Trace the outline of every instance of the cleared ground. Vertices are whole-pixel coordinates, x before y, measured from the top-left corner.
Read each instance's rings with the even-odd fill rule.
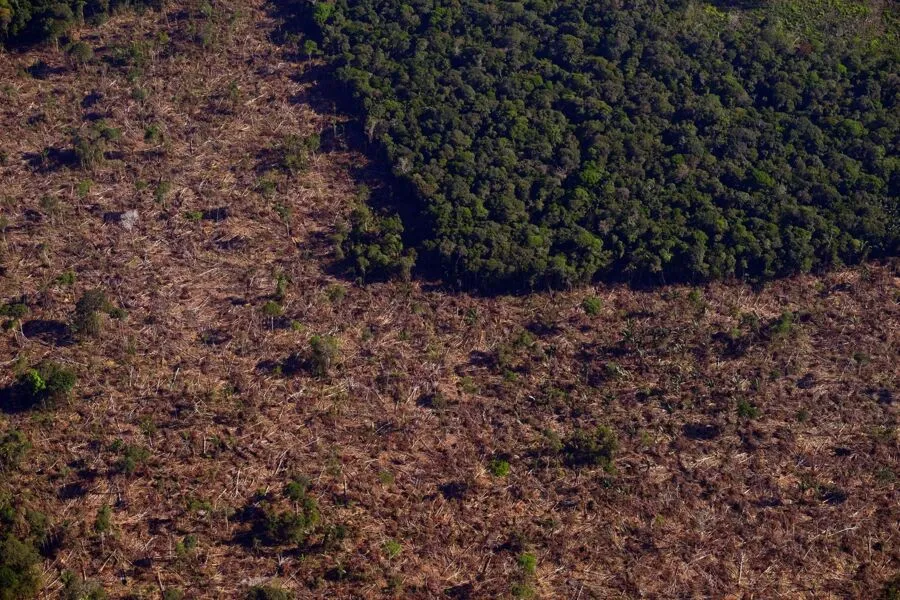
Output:
[[[554,598],[815,598],[878,597],[900,566],[898,395],[900,387],[900,269],[896,263],[778,281],[756,289],[737,283],[638,290],[616,285],[519,297],[482,298],[452,293],[425,282],[358,285],[334,276],[329,235],[346,219],[359,183],[379,186],[378,168],[367,163],[352,128],[319,91],[315,66],[270,40],[275,24],[259,1],[207,4],[173,3],[166,12],[119,16],[80,35],[96,56],[85,64],[52,47],[0,56],[0,194],[5,224],[0,243],[0,299],[26,301],[30,312],[0,338],[1,386],[11,386],[18,372],[47,358],[73,368],[79,379],[72,397],[54,410],[0,411],[0,431],[21,428],[34,446],[19,468],[2,473],[0,489],[17,511],[17,532],[28,535],[27,511],[43,512],[55,537],[42,564],[48,597],[59,595],[64,569],[101,583],[112,597],[157,598],[162,589],[181,588],[189,598],[235,598],[253,584],[275,579],[300,597],[500,597],[512,595]],[[303,475],[322,516],[302,544],[253,543],[262,512],[296,511],[282,488]],[[80,294],[101,287],[126,316],[103,319],[100,338],[73,343],[64,330]],[[610,469],[572,464],[572,432],[610,426],[619,443]],[[85,132],[101,119],[122,136],[106,144],[103,164],[81,168],[72,152],[74,130]],[[278,166],[285,138],[321,134],[322,147],[293,175]],[[326,376],[312,376],[302,360],[315,336],[334,336],[338,350]],[[111,528],[98,532],[97,516],[107,504]],[[123,214],[138,211],[132,228]]]

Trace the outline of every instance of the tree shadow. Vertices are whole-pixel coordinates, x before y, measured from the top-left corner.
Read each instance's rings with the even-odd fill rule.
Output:
[[[12,415],[26,412],[38,406],[40,402],[35,400],[30,394],[28,394],[23,383],[17,381],[7,386],[0,389],[0,413]]]
[[[48,344],[56,346],[68,346],[74,343],[71,333],[67,325],[61,321],[40,319],[34,319],[22,323],[22,333],[27,338],[35,339]]]
[[[23,153],[22,158],[32,170],[41,173],[52,173],[62,168],[74,166],[76,162],[75,154],[73,150],[54,147],[46,147],[42,152],[29,152]]]

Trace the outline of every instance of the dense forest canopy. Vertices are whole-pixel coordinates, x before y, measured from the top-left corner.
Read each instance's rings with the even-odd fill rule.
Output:
[[[380,144],[398,176],[410,183],[426,250],[439,258],[449,278],[481,286],[566,285],[605,276],[707,279],[732,276],[767,277],[898,253],[900,176],[900,80],[895,7],[809,1],[809,14],[785,2],[748,8],[718,6],[682,0],[528,0],[520,2],[465,0],[343,0],[309,3],[303,0],[289,7],[308,28],[307,52],[322,51],[353,98],[369,136]]]

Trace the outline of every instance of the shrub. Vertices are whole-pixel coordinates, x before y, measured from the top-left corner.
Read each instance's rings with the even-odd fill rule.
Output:
[[[523,582],[516,584],[512,586],[511,592],[514,598],[522,599],[524,600],[532,598],[535,596],[535,590],[530,584]]]
[[[278,586],[272,585],[262,585],[251,587],[247,595],[247,600],[290,600],[294,597],[290,592]]]
[[[121,457],[117,462],[116,466],[118,471],[125,474],[132,474],[136,472],[138,468],[150,457],[150,451],[146,448],[141,446],[129,444],[124,446]]]
[[[588,316],[596,316],[600,314],[603,304],[601,299],[595,296],[588,296],[583,299],[581,307]]]
[[[789,311],[783,311],[781,315],[770,324],[768,329],[770,339],[783,339],[788,337],[793,330],[795,317],[793,313]]]
[[[179,557],[186,557],[196,549],[198,545],[198,540],[196,535],[191,534],[184,537],[181,541],[177,542],[175,547],[176,553]]]
[[[753,419],[759,416],[760,412],[758,408],[745,399],[741,399],[737,402],[737,406],[736,408],[738,416],[745,419]]]
[[[517,562],[524,575],[530,576],[535,574],[537,565],[537,557],[532,553],[526,552],[519,555]]]
[[[120,130],[109,127],[102,121],[98,121],[87,128],[79,131],[73,135],[72,144],[75,158],[80,168],[88,170],[101,166],[105,160],[105,153],[108,142],[119,140]]]
[[[111,509],[108,505],[104,504],[99,510],[95,519],[93,528],[96,532],[101,534],[109,532],[112,528],[111,517],[112,514]]]
[[[62,574],[63,588],[61,596],[65,600],[107,600],[109,596],[100,584],[94,581],[82,580],[72,573],[67,571]]]
[[[96,337],[100,335],[101,329],[101,323],[100,316],[101,312],[109,312],[112,308],[103,291],[98,289],[93,289],[84,292],[77,302],[72,321],[72,328],[75,333],[84,336]]]
[[[92,48],[86,43],[82,41],[78,41],[69,45],[66,51],[68,59],[73,65],[81,67],[91,62],[94,58],[94,53]]]
[[[308,167],[310,156],[316,152],[320,146],[320,137],[315,134],[303,138],[293,135],[286,137],[283,141],[280,150],[282,156],[281,163],[282,167],[292,173],[304,172]]]
[[[900,600],[900,574],[897,574],[886,584],[882,592],[880,600]]]
[[[338,304],[345,298],[346,294],[346,288],[343,286],[338,284],[334,284],[329,286],[326,290],[326,294],[332,304]]]
[[[69,286],[74,285],[76,280],[76,276],[75,272],[71,270],[67,270],[61,274],[56,278],[56,284],[64,286]]]
[[[0,600],[25,600],[36,597],[41,587],[40,572],[38,568],[39,558],[37,551],[31,544],[22,541],[8,533],[0,542]]]
[[[294,478],[285,486],[284,493],[286,497],[295,502],[301,502],[307,497],[307,493],[309,486],[309,479],[305,477],[300,476]]]
[[[4,324],[4,328],[8,329],[11,328],[23,318],[27,315],[29,310],[27,304],[20,302],[11,302],[0,306],[0,317],[6,317],[10,320]]]
[[[19,390],[30,405],[41,403],[51,403],[68,395],[75,386],[77,379],[74,373],[68,369],[56,363],[49,361],[44,361],[34,368],[27,370],[19,376]]]
[[[609,427],[599,426],[592,430],[576,430],[566,440],[562,448],[565,464],[570,467],[597,466],[601,467],[608,471],[612,469],[613,460],[618,447],[618,443],[615,434]]]
[[[310,350],[308,363],[310,373],[315,376],[320,377],[327,376],[338,356],[338,343],[335,337],[329,336],[317,336],[310,338]]]
[[[17,429],[13,429],[8,431],[0,437],[0,471],[14,469],[18,467],[31,448],[31,444],[26,435],[21,431]]]
[[[79,182],[76,188],[76,192],[79,198],[83,199],[87,197],[91,190],[93,186],[93,182],[89,179],[84,179]]]
[[[510,472],[510,465],[508,461],[500,459],[493,459],[489,464],[488,468],[491,474],[496,477],[506,477]]]
[[[278,274],[276,278],[276,288],[274,294],[275,301],[282,302],[285,300],[287,293],[287,287],[290,280],[283,274]]]
[[[304,497],[295,510],[266,514],[263,533],[263,540],[270,545],[302,544],[318,523],[319,519],[318,505],[312,497]]]

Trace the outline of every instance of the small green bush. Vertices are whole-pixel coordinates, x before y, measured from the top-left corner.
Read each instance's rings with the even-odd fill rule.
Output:
[[[76,575],[68,571],[62,573],[63,588],[61,596],[64,600],[107,600],[109,596],[103,588],[98,582],[79,579]]]
[[[99,510],[94,523],[94,530],[98,533],[106,533],[110,531],[112,527],[111,517],[112,515],[111,508],[104,503]]]
[[[258,586],[254,586],[248,591],[247,600],[292,600],[293,596],[290,592],[276,585],[262,585]]]
[[[196,535],[191,534],[184,537],[181,541],[177,542],[175,547],[176,553],[179,557],[187,557],[198,547],[198,539]]]
[[[295,135],[287,136],[283,141],[280,150],[282,156],[281,165],[284,169],[292,173],[304,172],[308,168],[310,157],[320,148],[320,137],[315,134],[302,138]]]
[[[898,573],[886,584],[882,592],[880,600],[900,600],[900,573]]]
[[[56,278],[56,284],[63,286],[70,286],[74,284],[76,280],[76,276],[75,272],[71,270],[67,270],[61,274]]]
[[[68,369],[54,362],[46,361],[33,368],[27,370],[18,377],[19,389],[31,406],[40,403],[51,403],[68,395],[75,386],[77,379],[74,373]]]
[[[284,492],[286,497],[295,502],[301,502],[307,497],[307,493],[310,483],[308,478],[301,476],[293,478],[285,487]]]
[[[491,474],[496,477],[506,477],[510,472],[510,465],[508,461],[500,459],[493,459],[489,464],[488,468]]]
[[[12,302],[0,306],[0,317],[5,317],[9,320],[4,321],[3,326],[5,330],[11,329],[18,323],[28,314],[29,310],[28,306],[24,303],[20,302]]]
[[[738,400],[736,409],[739,417],[746,419],[753,419],[758,417],[760,413],[758,408],[745,399]]]
[[[264,526],[264,542],[269,545],[302,544],[318,523],[319,519],[318,505],[312,497],[305,497],[299,504],[297,510],[286,511],[266,514]]]
[[[262,308],[263,314],[271,319],[277,318],[283,314],[283,308],[278,302],[270,300],[265,303]]]
[[[525,552],[518,556],[517,562],[524,575],[530,576],[535,574],[537,565],[537,558],[533,553]]]
[[[102,312],[110,312],[114,308],[109,302],[104,292],[98,289],[92,289],[84,292],[77,302],[72,320],[72,329],[74,333],[86,337],[99,337],[101,330],[101,320],[100,316]]]
[[[66,52],[68,60],[75,66],[82,67],[93,61],[94,57],[94,52],[90,45],[82,41],[78,41],[71,44],[67,47]]]
[[[789,311],[784,311],[777,319],[770,324],[769,329],[770,338],[775,340],[787,338],[791,333],[794,327],[794,323],[795,317],[793,313]]]
[[[599,426],[592,430],[576,430],[566,440],[562,449],[565,464],[570,467],[599,466],[611,471],[615,454],[618,448],[618,443],[614,432],[609,427]]]
[[[310,341],[309,370],[314,376],[321,377],[327,376],[338,356],[338,342],[333,336],[317,336],[312,337]]]
[[[150,455],[150,451],[146,447],[130,444],[124,446],[121,457],[117,462],[116,466],[118,471],[125,474],[132,474],[136,472],[139,466],[145,463]]]
[[[603,303],[601,299],[595,296],[588,296],[583,299],[581,306],[587,316],[595,316],[599,315],[603,307]]]
[[[121,135],[120,130],[107,126],[103,121],[99,121],[86,129],[81,130],[75,133],[72,138],[72,145],[76,161],[82,169],[89,170],[99,167],[104,163],[106,149],[108,143],[119,139]]]
[[[39,558],[37,551],[31,544],[22,541],[8,533],[0,542],[0,600],[27,600],[36,596],[41,587],[40,572],[38,568]]]
[[[26,435],[21,431],[17,429],[13,429],[8,431],[0,437],[0,471],[9,470],[17,468],[30,450],[32,446]]]

